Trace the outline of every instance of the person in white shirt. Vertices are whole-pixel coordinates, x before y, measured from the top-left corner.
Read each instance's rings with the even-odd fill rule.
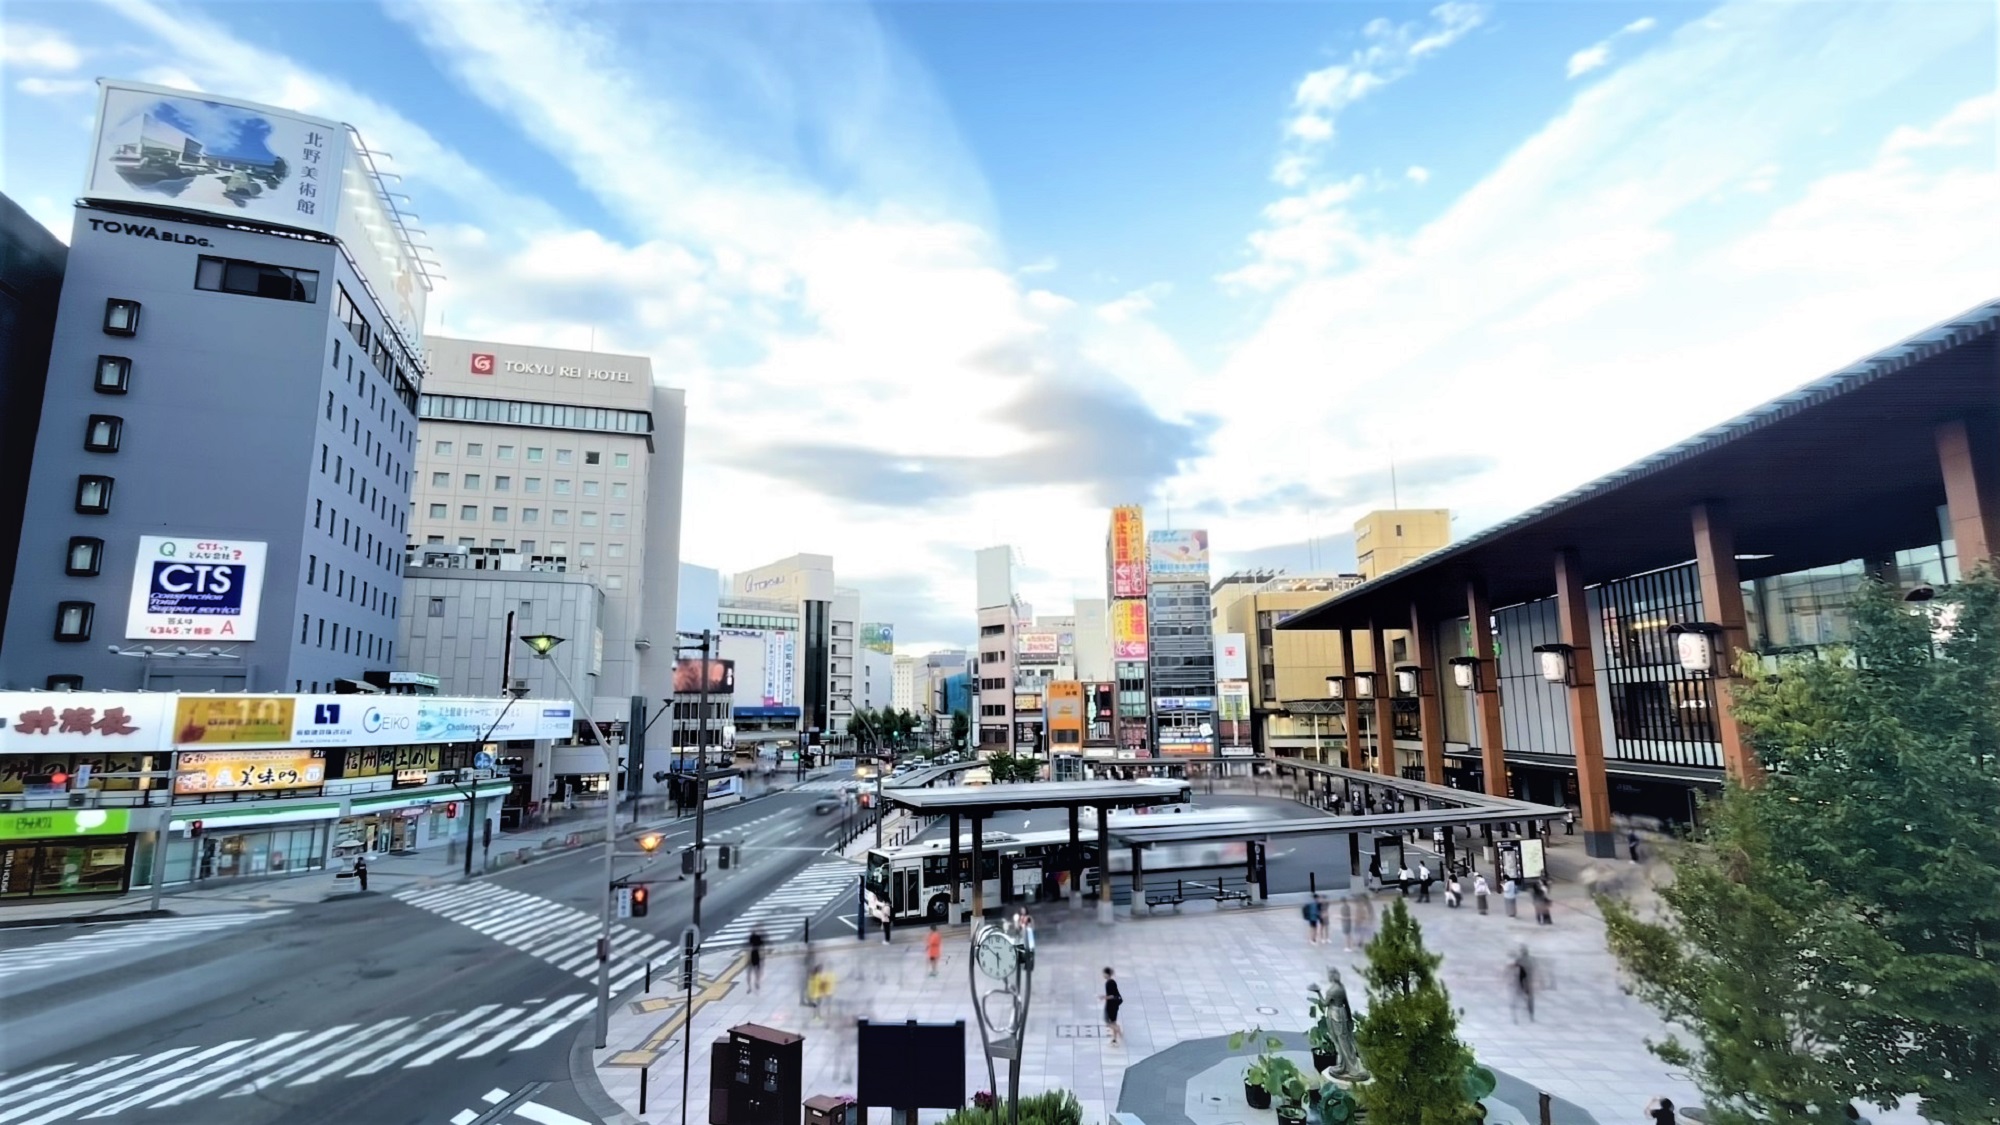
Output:
[[[1478,913],[1485,915],[1488,911],[1488,897],[1490,893],[1490,886],[1482,874],[1476,874],[1474,878],[1474,885],[1473,889]]]

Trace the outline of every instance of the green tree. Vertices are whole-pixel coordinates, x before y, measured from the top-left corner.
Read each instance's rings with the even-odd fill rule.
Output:
[[[1888,587],[1870,582],[1852,602],[1852,646],[1812,657],[1792,657],[1735,692],[1736,713],[1766,775],[1757,786],[1731,787],[1712,804],[1694,846],[1675,859],[1666,920],[1651,923],[1607,902],[1611,943],[1645,999],[1694,1035],[1692,1046],[1671,1039],[1654,1047],[1662,1057],[1684,1059],[1723,1123],[1836,1121],[1850,1096],[1882,1104],[1915,1093],[1927,1118],[1950,1125],[2000,1121],[2000,815],[2000,582],[1984,570],[1923,603],[1909,603]]]
[[[1392,899],[1378,935],[1366,946],[1367,966],[1363,972],[1369,998],[1368,1011],[1356,1022],[1356,1045],[1372,1080],[1357,1088],[1357,1096],[1373,1125],[1463,1125],[1472,1119],[1474,1105],[1467,1092],[1465,1078],[1473,1056],[1457,1036],[1457,1021],[1448,993],[1435,974],[1443,958],[1426,950],[1419,925],[1401,899]]]
[[[952,714],[950,732],[953,743],[956,748],[963,748],[967,745],[970,732],[970,722],[969,715],[964,710],[954,710]]]

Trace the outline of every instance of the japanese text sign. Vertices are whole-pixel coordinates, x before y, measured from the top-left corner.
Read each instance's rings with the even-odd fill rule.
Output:
[[[280,749],[276,750],[241,750],[218,752],[184,751],[179,755],[174,790],[175,794],[197,794],[215,792],[282,790],[320,786],[325,782],[325,759],[323,750]]]
[[[288,696],[184,696],[179,699],[176,710],[174,742],[179,745],[256,744],[284,744],[292,739],[295,698]]]
[[[58,753],[113,754],[165,750],[172,696],[164,694],[116,693],[0,692],[0,753]]]
[[[1143,512],[1138,506],[1121,506],[1113,510],[1110,550],[1111,585],[1113,598],[1143,598],[1147,592],[1146,551]]]

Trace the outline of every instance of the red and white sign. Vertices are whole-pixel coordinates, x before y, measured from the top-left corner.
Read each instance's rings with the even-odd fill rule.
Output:
[[[1246,644],[1246,635],[1237,633],[1216,634],[1214,655],[1215,675],[1218,680],[1248,680]]]
[[[472,353],[470,360],[470,371],[476,375],[491,375],[495,372],[497,364],[495,355],[488,353]]]

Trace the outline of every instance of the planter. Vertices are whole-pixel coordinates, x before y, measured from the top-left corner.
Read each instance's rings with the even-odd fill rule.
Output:
[[[1285,1125],[1302,1125],[1306,1117],[1306,1111],[1304,1106],[1288,1103],[1277,1107],[1277,1118]]]
[[[1244,1088],[1245,1099],[1250,1108],[1257,1109],[1271,1109],[1272,1099],[1271,1093],[1260,1086],[1254,1085],[1246,1082]]]
[[[1312,1050],[1312,1065],[1314,1071],[1323,1073],[1335,1066],[1339,1060],[1338,1054],[1334,1052],[1323,1053],[1317,1050]]]

